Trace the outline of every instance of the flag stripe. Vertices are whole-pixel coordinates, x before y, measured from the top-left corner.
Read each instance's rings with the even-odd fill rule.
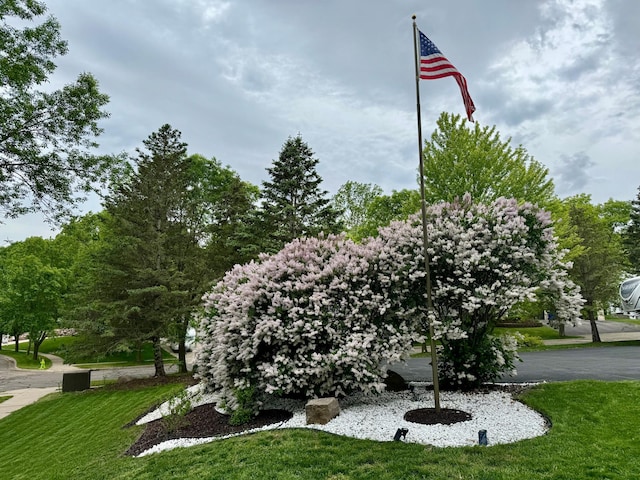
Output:
[[[472,115],[475,110],[475,106],[469,94],[466,79],[449,61],[435,45],[419,30],[420,40],[420,68],[419,79],[432,80],[451,76],[455,79],[459,86],[469,121],[473,121]]]

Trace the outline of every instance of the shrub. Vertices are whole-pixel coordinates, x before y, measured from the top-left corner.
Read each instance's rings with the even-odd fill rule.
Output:
[[[354,392],[381,392],[384,388],[385,364],[396,362],[407,355],[416,336],[416,308],[396,297],[403,280],[396,271],[401,262],[389,262],[386,255],[394,255],[383,242],[375,239],[361,245],[339,236],[293,240],[274,256],[262,256],[260,261],[233,268],[205,299],[206,314],[202,320],[201,344],[197,354],[198,376],[211,390],[216,390],[229,409],[235,410],[241,406],[234,392],[249,388],[255,389],[255,406],[259,405],[260,394],[312,397],[348,394]]]
[[[544,345],[542,338],[538,336],[526,334],[522,334],[520,339],[518,339],[518,347],[540,347]]]
[[[385,366],[408,356],[413,341],[423,339],[427,328],[426,286],[421,222],[416,215],[403,222],[395,222],[380,230],[380,235],[357,244],[340,236],[294,240],[274,256],[262,256],[259,261],[233,268],[205,299],[205,313],[201,327],[201,345],[197,354],[198,376],[232,410],[258,407],[262,393],[312,397],[384,390]],[[515,304],[533,299],[540,288],[553,300],[559,317],[570,321],[578,318],[582,302],[576,286],[570,282],[551,229],[549,216],[531,205],[501,198],[488,205],[473,204],[467,195],[460,201],[435,205],[429,209],[429,251],[432,276],[434,309],[430,314],[441,348],[439,371],[442,385],[451,388],[470,388],[514,371],[517,355],[514,337],[491,336],[495,323],[506,316]],[[236,392],[253,388],[252,402],[239,402]]]
[[[497,321],[505,317],[514,305],[527,300],[533,300],[540,289],[554,301],[559,317],[565,321],[574,321],[579,318],[582,302],[578,288],[567,277],[568,264],[562,263],[562,255],[554,238],[549,215],[527,203],[519,205],[516,200],[499,199],[487,205],[473,203],[468,195],[456,202],[439,204],[429,208],[428,236],[434,310],[432,316],[437,337],[441,344],[440,380],[444,388],[472,388],[484,382],[495,380],[505,373],[514,373],[517,357],[515,341],[504,337],[499,338],[490,336]],[[398,266],[398,273],[409,283],[406,294],[413,297],[410,303],[423,306],[425,289],[422,227],[419,217],[415,216],[404,222],[395,222],[380,231],[380,239],[403,254],[403,264]]]

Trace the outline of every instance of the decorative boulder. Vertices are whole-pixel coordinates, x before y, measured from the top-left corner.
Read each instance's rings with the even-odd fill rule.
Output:
[[[338,400],[334,397],[329,397],[327,398],[322,398],[309,400],[306,405],[306,424],[327,424],[332,419],[339,415],[340,411]]]

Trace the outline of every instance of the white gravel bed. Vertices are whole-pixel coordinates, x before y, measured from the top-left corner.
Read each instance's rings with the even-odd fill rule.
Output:
[[[222,437],[196,438],[186,438],[165,441],[141,453],[140,456],[180,447],[186,447],[258,431],[286,428],[311,428],[349,437],[379,441],[392,441],[398,427],[409,429],[404,442],[431,445],[439,447],[455,447],[478,445],[478,431],[487,430],[488,445],[510,443],[543,435],[548,431],[548,424],[544,417],[520,402],[513,400],[509,393],[495,391],[484,393],[440,392],[440,408],[460,410],[468,413],[472,416],[471,420],[450,425],[425,425],[406,421],[402,418],[407,411],[423,408],[434,408],[433,391],[425,391],[422,384],[416,384],[416,392],[387,392],[374,396],[356,395],[340,400],[341,414],[325,425],[306,425],[305,401],[274,399],[265,404],[263,408],[280,408],[292,411],[293,417],[287,421]],[[192,402],[193,406],[214,402],[214,396],[200,394],[199,385],[188,389],[195,397]],[[160,418],[169,411],[167,403],[140,419],[136,424],[142,424]]]

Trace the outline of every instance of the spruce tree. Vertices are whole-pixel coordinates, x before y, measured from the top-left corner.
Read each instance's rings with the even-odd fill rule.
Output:
[[[272,167],[267,169],[271,180],[263,182],[262,201],[262,227],[267,234],[265,250],[273,252],[278,250],[288,242],[295,238],[317,236],[320,232],[329,233],[339,233],[342,227],[339,221],[340,212],[331,206],[327,191],[321,190],[320,186],[322,179],[316,170],[319,160],[314,157],[314,153],[299,135],[294,138],[289,137],[281,149],[278,159],[273,161]]]
[[[163,337],[177,342],[181,369],[186,371],[184,339],[194,312],[200,306],[202,294],[231,266],[243,258],[237,247],[243,217],[251,212],[258,189],[240,180],[237,174],[214,159],[209,160],[199,155],[188,156],[179,131],[165,125],[143,142],[146,150],[138,150],[137,171],[131,173],[127,180],[114,187],[107,200],[99,241],[86,262],[84,277],[79,283],[75,313],[70,314],[78,324],[77,328],[87,337],[82,344],[95,346],[97,353],[123,349],[138,349],[145,342],[153,342],[156,376],[165,375],[160,342]]]
[[[157,376],[165,375],[160,342],[161,338],[168,335],[171,322],[188,314],[190,289],[193,285],[185,271],[186,250],[196,240],[180,236],[187,231],[185,221],[188,217],[188,176],[189,162],[186,153],[186,144],[180,141],[180,132],[165,125],[143,142],[149,153],[138,150],[138,170],[131,180],[116,191],[107,204],[107,208],[111,221],[109,225],[111,236],[104,260],[110,273],[105,280],[111,280],[107,299],[113,301],[114,312],[111,322],[115,337],[135,342],[152,341],[154,348],[154,363]]]

